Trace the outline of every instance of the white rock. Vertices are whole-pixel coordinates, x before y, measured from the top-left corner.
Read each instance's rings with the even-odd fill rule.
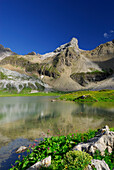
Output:
[[[44,77],[44,75],[41,75],[41,79],[45,78]]]
[[[51,156],[50,156],[46,158],[34,164],[34,165],[27,169],[28,170],[38,170],[42,167],[44,166],[45,167],[49,167],[51,164]]]
[[[89,142],[85,143],[80,143],[73,148],[73,150],[75,150],[84,151],[89,153],[93,155],[97,149],[98,150],[101,152],[101,155],[104,155],[104,152],[107,148],[110,154],[111,153],[113,148],[114,142],[114,132],[110,131],[109,130],[108,126],[105,126],[103,129],[99,130],[99,133],[101,134],[98,134],[93,138],[87,141]]]
[[[20,153],[26,151],[27,149],[28,148],[24,146],[20,146],[16,151],[16,153]]]
[[[94,169],[92,167],[96,168],[98,170],[110,170],[109,167],[104,160],[100,161],[102,160],[98,160],[94,159],[91,161],[91,165],[88,165],[88,170],[92,170]]]
[[[31,93],[38,93],[40,91],[36,90],[31,90],[30,94]]]

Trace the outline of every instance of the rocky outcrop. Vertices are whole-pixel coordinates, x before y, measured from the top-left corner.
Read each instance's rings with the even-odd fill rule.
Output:
[[[50,77],[52,77],[56,79],[56,78],[60,77],[60,75],[59,71],[55,68],[51,66],[45,65],[45,64],[41,66],[40,67],[37,71],[41,77],[41,75],[44,75]]]
[[[102,44],[97,47],[93,50],[91,50],[91,54],[92,56],[99,55],[100,56],[101,54],[101,56],[110,54],[114,54],[114,43],[111,41],[109,42],[104,43],[106,44]]]
[[[46,158],[34,164],[34,165],[27,169],[28,170],[38,170],[42,167],[46,167],[45,168],[50,166],[51,164],[51,156],[50,156]]]
[[[88,170],[93,170],[93,167],[97,169],[95,170],[110,170],[109,167],[104,160],[100,161],[102,160],[97,160],[94,159],[91,161],[91,165],[88,165]]]
[[[59,69],[63,67],[64,66],[72,66],[72,64],[75,59],[77,60],[79,57],[79,55],[75,53],[75,51],[73,47],[67,47],[66,49],[54,57],[52,62],[53,66]]]
[[[34,51],[27,54],[28,55],[36,55],[36,53]]]
[[[0,44],[0,51],[5,52],[12,52],[10,48],[4,48],[4,46]]]
[[[10,91],[13,90],[17,90],[19,92],[23,90],[24,88],[28,88],[41,91],[45,90],[47,91],[51,90],[51,88],[48,84],[44,83],[40,80],[37,78],[33,77],[23,74],[19,73],[15,71],[13,71],[6,69],[0,67],[0,89],[6,89]]]
[[[109,153],[111,153],[114,147],[114,132],[110,131],[109,132],[109,127],[107,126],[106,125],[103,129],[99,130],[98,134],[93,138],[87,141],[89,142],[85,143],[81,143],[75,146],[73,149],[74,150],[84,151],[92,155],[94,154],[96,150],[99,150],[102,156],[103,155],[104,155],[105,150],[107,149]]]
[[[74,73],[71,75],[70,76],[74,81],[78,82],[81,86],[85,86],[90,82],[96,82],[101,81],[107,78],[111,75],[112,75],[114,71],[111,69],[111,70],[103,72],[99,71],[92,72],[82,73]]]
[[[58,53],[59,51],[59,53],[63,51],[69,47],[73,47],[77,53],[78,51],[79,53],[78,40],[76,38],[72,38],[70,42],[60,46],[61,47],[59,47],[53,52]]]
[[[17,53],[12,52],[10,48],[4,48],[4,46],[0,44],[0,60],[1,60],[6,57],[11,55],[15,55]]]

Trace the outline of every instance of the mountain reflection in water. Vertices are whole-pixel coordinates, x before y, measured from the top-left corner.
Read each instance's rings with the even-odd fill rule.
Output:
[[[72,102],[61,101],[51,102],[54,97],[5,97],[0,99],[0,169],[3,170],[11,168],[11,162],[13,165],[18,156],[15,153],[15,149],[22,145],[26,146],[30,143],[33,143],[29,140],[32,140],[47,137],[47,133],[49,130],[49,136],[60,135],[66,135],[70,133],[83,132],[92,129],[100,128],[106,124],[110,127],[114,126],[114,106],[107,105],[110,107],[105,108],[84,104],[79,104]]]
[[[99,107],[94,107],[91,105],[83,104],[79,104],[71,102],[67,102],[61,101],[51,102],[52,97],[46,97],[42,96],[44,97],[7,97],[1,98],[0,105],[0,147],[5,145],[15,139],[19,138],[23,138],[32,139],[44,137],[47,133],[48,129],[50,130],[50,136],[59,134],[63,135],[67,135],[69,133],[75,133],[78,129],[78,132],[83,132],[89,130],[87,129],[92,129],[99,128],[107,124],[111,127],[112,126],[114,126],[114,108],[107,108],[107,109]]]

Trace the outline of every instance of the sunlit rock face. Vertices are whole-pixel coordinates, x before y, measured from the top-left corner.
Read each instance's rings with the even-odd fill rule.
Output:
[[[25,88],[28,88],[40,90],[49,90],[50,88],[49,86],[38,79],[34,78],[24,74],[21,74],[15,71],[7,70],[9,69],[0,68],[0,87],[1,89],[5,89],[9,90],[11,89],[15,89],[19,92]]]

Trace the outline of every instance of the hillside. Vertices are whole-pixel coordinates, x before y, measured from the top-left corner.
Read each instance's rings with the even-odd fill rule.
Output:
[[[56,90],[65,91],[72,91],[86,89],[101,89],[105,88],[114,89],[114,44],[113,42],[109,42],[100,45],[94,49],[90,51],[81,50],[78,46],[78,41],[76,38],[72,38],[70,42],[60,46],[52,52],[43,55],[37,54],[34,52],[29,53],[26,55],[18,55],[10,51],[11,55],[7,55],[6,51],[3,58],[3,51],[4,47],[0,48],[0,56],[1,60],[0,63],[0,67],[14,71],[16,71],[20,73],[21,74],[25,74],[29,76],[34,76],[51,87]]]

